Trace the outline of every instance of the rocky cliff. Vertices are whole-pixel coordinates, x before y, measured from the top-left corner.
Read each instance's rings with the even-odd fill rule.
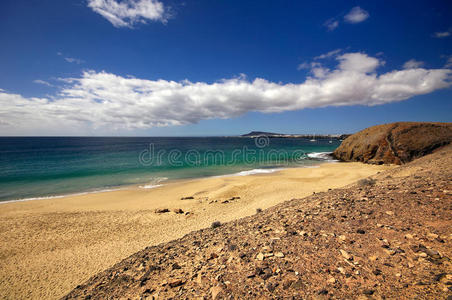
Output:
[[[434,150],[438,148],[451,143],[452,139],[452,123],[435,123],[413,122],[396,122],[398,123],[387,124],[370,127],[348,137],[342,143],[334,152],[334,156],[338,159],[344,161],[356,161],[375,164],[403,164],[430,153]]]

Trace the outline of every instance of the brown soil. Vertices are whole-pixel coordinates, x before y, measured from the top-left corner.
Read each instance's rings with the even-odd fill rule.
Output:
[[[387,124],[370,127],[348,137],[334,152],[334,156],[339,159],[345,161],[357,161],[376,164],[402,164],[423,156],[442,146],[452,143],[452,123],[435,123],[413,122],[399,122],[397,123]]]
[[[364,299],[449,299],[452,294],[452,196],[452,146],[448,146],[432,154],[397,168],[382,172],[367,180],[361,180],[355,185],[320,193],[301,199],[294,199],[245,218],[191,233],[178,240],[146,248],[93,277],[67,295],[65,299],[80,298],[103,299],[107,298],[212,299],[311,299],[315,298]]]

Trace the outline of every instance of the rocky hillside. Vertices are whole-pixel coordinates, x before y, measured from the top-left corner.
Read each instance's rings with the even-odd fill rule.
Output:
[[[451,143],[452,139],[452,123],[431,123],[409,122],[400,122],[396,123],[380,125],[371,127],[352,135],[343,141],[341,145],[334,151],[334,156],[340,160],[345,161],[356,161],[377,164],[403,164],[425,155],[440,147]]]
[[[432,154],[368,179],[359,181],[356,185],[317,194],[301,199],[294,199],[249,217],[225,224],[215,224],[210,228],[191,233],[178,240],[144,249],[94,277],[74,289],[65,299],[104,299],[108,298],[141,299],[349,299],[447,299],[452,295],[452,170],[452,146],[447,146]]]

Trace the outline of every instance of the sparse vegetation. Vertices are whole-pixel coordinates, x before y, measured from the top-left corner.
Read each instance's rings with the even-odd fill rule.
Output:
[[[358,181],[358,185],[362,187],[367,186],[374,186],[376,184],[376,180],[372,178],[364,178],[366,179],[362,179]]]
[[[211,224],[211,228],[213,229],[217,228],[221,226],[221,222],[219,221],[215,221]]]

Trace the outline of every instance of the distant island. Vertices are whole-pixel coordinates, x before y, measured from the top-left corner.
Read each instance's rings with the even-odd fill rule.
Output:
[[[270,138],[295,138],[316,139],[334,139],[343,140],[352,134],[332,134],[328,135],[308,134],[287,134],[277,133],[258,131],[252,131],[249,133],[241,135],[241,137],[245,137],[252,138],[259,136],[266,136]]]

